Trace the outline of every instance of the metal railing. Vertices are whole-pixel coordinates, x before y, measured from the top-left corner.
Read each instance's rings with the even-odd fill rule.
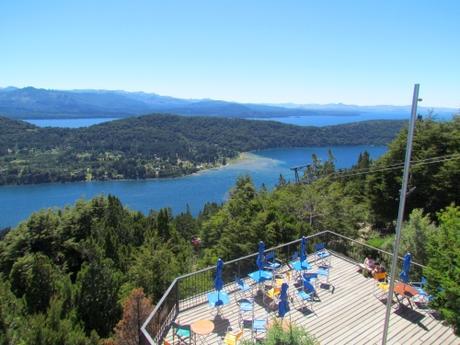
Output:
[[[215,271],[215,265],[177,277],[171,284],[144,323],[141,328],[144,339],[143,343],[147,345],[161,344],[162,340],[167,333],[172,322],[180,312],[207,302],[207,293],[213,290],[213,283]],[[326,244],[326,248],[337,256],[354,263],[362,262],[367,255],[376,259],[387,268],[391,264],[392,253],[380,249],[331,231],[324,231],[305,237],[309,240],[307,251],[311,253],[316,243],[322,242]],[[243,278],[256,269],[255,259],[259,253],[255,253],[225,262],[223,273],[224,287],[226,291],[231,293],[236,288],[235,277]],[[298,252],[301,239],[297,240],[264,250],[265,253],[275,251],[275,257],[286,263],[294,252]],[[412,261],[411,276],[415,281],[421,277],[424,266]],[[398,259],[402,262],[403,258],[399,256]]]

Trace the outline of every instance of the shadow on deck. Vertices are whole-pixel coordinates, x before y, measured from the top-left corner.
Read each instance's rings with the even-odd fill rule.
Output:
[[[321,344],[380,344],[382,335],[385,310],[385,300],[383,295],[381,300],[375,294],[375,283],[373,279],[365,277],[357,271],[356,263],[337,255],[332,255],[329,282],[329,286],[323,285],[318,288],[319,300],[314,302],[312,309],[303,307],[296,299],[290,302],[290,311],[284,318],[293,324],[303,327],[318,339]],[[452,329],[444,325],[427,311],[419,309],[414,310],[406,306],[395,303],[391,315],[388,339],[388,344],[460,344],[460,339],[454,335]],[[230,303],[222,308],[220,316],[216,316],[216,310],[203,303],[192,305],[185,303],[174,321],[183,324],[191,324],[199,320],[212,320],[215,326],[213,332],[207,336],[202,343],[207,344],[221,344],[229,326],[234,329],[239,329],[239,312],[236,302],[235,284],[228,284],[224,289],[230,293]],[[268,316],[270,320],[276,317],[276,312],[264,303],[259,295],[255,300],[255,319]],[[244,327],[243,339],[251,339],[252,335],[250,322]],[[172,333],[170,329],[166,338],[172,340]],[[206,301],[205,293],[202,297],[195,300]],[[290,296],[295,288],[290,284]]]

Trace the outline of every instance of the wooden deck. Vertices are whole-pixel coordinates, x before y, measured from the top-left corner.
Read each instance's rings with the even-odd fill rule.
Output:
[[[318,289],[320,301],[313,303],[313,311],[302,307],[297,300],[290,304],[291,310],[285,318],[293,323],[306,329],[319,340],[320,344],[380,344],[382,335],[385,310],[385,302],[374,295],[375,283],[373,279],[363,277],[357,270],[356,264],[344,258],[333,255],[331,262],[330,282],[331,286],[329,290],[324,287]],[[414,309],[404,306],[399,307],[395,302],[391,315],[388,340],[389,344],[460,344],[460,338],[454,335],[452,329],[446,326],[432,314],[425,310]],[[216,316],[216,310],[204,303],[188,308],[184,306],[176,319],[178,323],[189,324],[201,319],[206,319],[214,322],[215,328],[203,343],[208,344],[221,344],[221,340],[225,335],[228,325],[238,330],[238,310],[235,300],[235,293],[231,292],[234,286],[228,285],[225,290],[230,291],[231,302],[222,308],[222,317]],[[266,316],[267,310],[260,298],[256,296],[255,311],[255,316]],[[251,329],[249,324],[244,330],[244,339],[251,339]],[[271,311],[270,318],[276,317],[276,313]],[[290,285],[290,294],[293,294],[294,287]],[[167,339],[172,339],[171,330]]]

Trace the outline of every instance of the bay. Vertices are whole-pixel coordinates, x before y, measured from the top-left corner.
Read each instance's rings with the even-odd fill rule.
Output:
[[[270,189],[276,185],[281,173],[288,180],[294,179],[291,167],[311,163],[311,156],[314,152],[320,159],[327,159],[328,149],[331,149],[336,159],[336,168],[343,168],[350,167],[355,164],[360,153],[366,149],[374,160],[386,151],[386,146],[337,146],[335,147],[319,147],[285,148],[264,150],[245,153],[241,159],[224,167],[202,171],[195,174],[178,178],[143,180],[101,181],[12,186],[0,186],[0,227],[15,226],[21,221],[26,219],[33,212],[43,208],[63,207],[72,204],[79,199],[89,199],[97,195],[115,194],[127,207],[147,213],[152,209],[157,210],[163,207],[171,207],[175,214],[184,211],[188,205],[194,215],[198,214],[206,202],[223,202],[228,198],[230,190],[239,176],[250,175],[258,188],[263,184]]]

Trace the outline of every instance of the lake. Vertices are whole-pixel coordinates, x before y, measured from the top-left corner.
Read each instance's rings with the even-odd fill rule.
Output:
[[[114,120],[117,118],[76,118],[74,119],[29,119],[23,120],[39,127],[56,127],[71,128],[88,127],[97,124]]]
[[[289,124],[303,126],[316,126],[320,127],[325,126],[342,124],[361,121],[385,119],[388,120],[409,120],[410,116],[410,112],[362,112],[355,115],[317,115],[301,116],[249,118],[246,118],[250,120],[269,120]],[[118,118],[82,118],[78,119],[29,119],[23,120],[41,127],[60,127],[73,128],[86,127],[108,121],[116,120]],[[444,121],[452,119],[452,112],[436,112],[435,119],[442,121]]]
[[[376,113],[361,113],[357,115],[338,116],[328,115],[295,116],[262,118],[247,118],[254,120],[270,120],[292,125],[305,126],[316,126],[320,127],[324,126],[344,124],[354,122],[372,120],[409,120],[410,116],[409,112],[407,113],[400,113],[394,112],[380,113],[374,112]],[[435,119],[442,121],[452,120],[452,114],[447,112],[443,113],[437,112]]]
[[[224,167],[204,171],[184,177],[148,180],[102,181],[13,186],[0,186],[0,228],[17,225],[20,221],[25,219],[33,212],[42,208],[59,207],[72,204],[80,198],[88,199],[101,194],[113,194],[120,198],[125,205],[133,209],[147,213],[152,209],[157,209],[170,206],[175,214],[185,210],[187,203],[193,214],[197,214],[206,202],[223,202],[228,196],[229,190],[233,187],[238,176],[249,174],[259,188],[264,183],[269,189],[277,184],[280,173],[288,180],[295,179],[290,167],[311,163],[311,154],[316,153],[320,159],[327,159],[328,147],[306,147],[302,148],[274,149],[258,151],[245,154],[243,159]],[[357,162],[358,155],[366,149],[374,160],[386,151],[386,146],[339,146],[331,148],[336,160],[336,167],[341,168],[349,167]]]

